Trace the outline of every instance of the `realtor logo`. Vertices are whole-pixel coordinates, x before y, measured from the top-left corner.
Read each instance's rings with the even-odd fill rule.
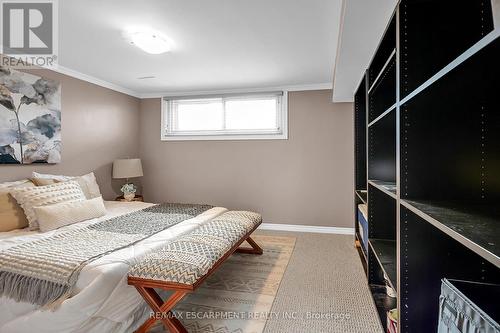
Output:
[[[11,63],[14,61],[9,59],[9,64],[5,63],[8,57],[2,57],[2,65],[17,67],[29,65],[34,65],[46,67],[53,66],[57,57],[57,3],[53,0],[40,1],[34,0],[28,2],[8,0],[0,0],[1,8],[1,53],[5,56],[13,57],[17,59],[17,63]]]

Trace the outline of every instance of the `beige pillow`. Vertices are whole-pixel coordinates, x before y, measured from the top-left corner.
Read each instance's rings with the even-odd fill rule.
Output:
[[[34,211],[39,225],[40,231],[44,232],[56,229],[68,225],[99,217],[106,215],[106,209],[102,197],[98,197],[88,200],[69,202],[64,202],[46,206],[34,207]]]
[[[21,186],[33,186],[33,183],[29,180],[31,179],[23,179],[18,181],[6,182],[0,183],[0,189],[11,188]]]
[[[75,181],[69,181],[45,186],[21,188],[14,188],[10,193],[17,201],[23,209],[29,224],[30,229],[34,230],[38,229],[38,224],[34,210],[34,207],[49,205],[62,202],[79,201],[85,200],[85,196],[81,189],[80,185]]]
[[[30,180],[37,186],[44,186],[54,184],[60,182],[59,180],[46,178],[31,178]]]
[[[4,183],[0,184],[0,232],[6,232],[18,229],[26,228],[28,225],[28,221],[22,209],[14,198],[9,194],[12,189],[16,187],[33,187],[35,186],[31,181],[27,180],[15,182],[9,183]]]
[[[49,174],[45,174],[34,172],[32,172],[32,178],[43,179],[49,179],[56,180],[59,182],[69,181],[70,180],[76,177],[70,176],[59,175]]]
[[[100,190],[93,172],[82,176],[77,177],[60,175],[44,174],[33,172],[32,175],[32,180],[34,180],[36,184],[40,183],[40,185],[46,185],[58,182],[63,182],[72,180],[77,181],[80,185],[87,199],[95,198],[101,196]]]
[[[98,198],[96,197],[101,197],[101,193],[94,174],[92,171],[91,173],[78,177],[75,179],[80,185],[87,199]]]

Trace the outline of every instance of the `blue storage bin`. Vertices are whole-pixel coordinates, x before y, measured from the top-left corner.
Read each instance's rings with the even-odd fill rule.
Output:
[[[368,253],[368,220],[365,215],[366,213],[366,205],[362,204],[358,206],[358,225],[362,242],[361,243],[363,249],[365,253]]]

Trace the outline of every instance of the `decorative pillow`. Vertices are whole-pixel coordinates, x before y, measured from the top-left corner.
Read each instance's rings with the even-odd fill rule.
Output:
[[[49,179],[56,180],[60,182],[68,181],[76,177],[71,176],[57,175],[49,174],[45,174],[34,172],[32,172],[32,178],[43,179]]]
[[[89,199],[96,198],[101,196],[101,193],[94,174],[92,171],[91,173],[78,177],[75,179],[80,185],[87,199]]]
[[[48,182],[56,183],[59,182],[64,182],[72,180],[77,181],[80,185],[87,199],[95,198],[101,196],[100,190],[93,172],[79,177],[66,176],[62,175],[40,174],[42,173],[32,172],[32,178],[39,187],[38,182],[42,185],[48,185]]]
[[[106,215],[106,209],[102,197],[99,197],[88,200],[57,203],[57,204],[35,207],[33,208],[39,225],[40,231],[44,232],[56,229],[68,225],[99,217]]]
[[[4,189],[4,188],[21,186],[32,182],[28,179],[24,179],[22,180],[14,181],[10,182],[6,182],[0,183],[0,189]]]
[[[53,184],[61,182],[61,181],[55,179],[43,178],[31,178],[30,180],[37,186],[44,186]]]
[[[34,210],[34,207],[43,206],[62,202],[77,201],[85,200],[85,196],[81,189],[80,185],[75,181],[69,181],[45,186],[18,188],[14,188],[10,193],[17,201],[23,209],[29,224],[30,229],[34,230],[38,229],[38,224]]]
[[[32,187],[36,186],[29,180],[16,181],[18,182],[2,183],[0,185],[0,232],[6,232],[27,227],[28,225],[28,221],[22,209],[14,198],[9,194],[11,190],[17,187]]]

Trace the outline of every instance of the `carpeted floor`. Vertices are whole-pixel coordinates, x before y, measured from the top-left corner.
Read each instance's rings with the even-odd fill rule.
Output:
[[[202,286],[179,303],[175,310],[183,317],[179,318],[190,333],[262,333],[266,324],[267,314],[271,312],[271,309],[294,248],[296,237],[280,237],[265,235],[257,235],[253,238],[264,250],[264,254],[259,256],[248,254],[234,254],[211,276],[204,282]]]
[[[184,321],[190,332],[244,333],[253,332],[276,333],[325,333],[329,332],[356,333],[382,333],[377,313],[367,285],[366,278],[353,242],[353,236],[325,234],[264,231],[258,230],[255,235],[270,236],[263,239],[282,238],[280,248],[276,247],[265,256],[254,256],[246,258],[246,269],[233,269],[242,265],[232,265],[240,260],[237,255],[220,268],[219,277],[207,284],[203,291],[186,302],[190,309],[183,309],[184,305],[179,305],[179,311],[213,311],[218,309],[225,311],[270,311],[265,322],[261,318],[242,323],[233,319],[220,325],[220,320]],[[242,283],[250,278],[257,280],[255,287],[250,282]],[[163,328],[159,325],[152,331],[164,332]],[[260,262],[259,269],[252,267]],[[296,245],[293,249],[293,239]],[[274,248],[269,243],[268,248]],[[242,302],[237,299],[246,300]]]
[[[295,248],[273,304],[271,312],[279,315],[268,319],[263,333],[325,333],[329,332],[356,333],[378,333],[383,331],[366,281],[366,277],[355,248],[352,236],[325,234],[280,232],[270,231],[257,231],[257,234],[296,237]],[[296,319],[287,318],[279,314],[297,312]]]

